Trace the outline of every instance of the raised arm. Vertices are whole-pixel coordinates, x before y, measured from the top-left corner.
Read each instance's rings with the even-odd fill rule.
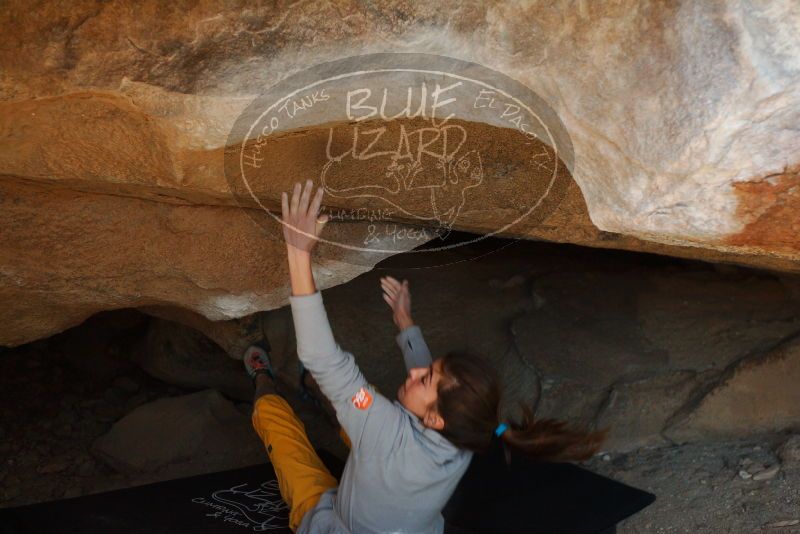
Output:
[[[432,362],[432,357],[418,325],[412,324],[399,332],[395,338],[402,352],[407,370],[418,367],[428,367]]]
[[[389,440],[398,434],[393,430],[400,425],[400,414],[390,401],[381,395],[368,383],[355,362],[353,354],[342,349],[334,338],[320,292],[316,288],[311,267],[311,252],[322,228],[327,221],[327,215],[317,219],[323,189],[319,188],[310,207],[309,198],[313,183],[308,179],[305,191],[300,197],[300,183],[296,184],[291,205],[287,201],[286,193],[282,195],[283,219],[292,289],[292,293],[289,297],[296,335],[298,356],[318,384],[322,392],[331,402],[336,411],[337,417],[350,438],[354,451],[366,454],[383,452],[394,446]]]
[[[309,179],[301,193],[301,184],[296,182],[290,204],[286,192],[282,193],[283,221],[292,291],[289,297],[296,334],[298,356],[320,386],[321,390],[335,406],[351,397],[366,383],[351,354],[344,352],[335,341],[322,300],[321,292],[316,288],[311,265],[311,253],[327,220],[327,215],[317,218],[324,188],[318,188],[309,206],[313,182]]]
[[[381,285],[384,292],[384,299],[393,311],[393,320],[400,330],[395,338],[402,352],[407,370],[417,367],[428,367],[432,362],[431,355],[422,335],[420,327],[414,324],[411,315],[411,298],[408,280],[405,280],[401,283],[391,276],[381,277]]]
[[[322,392],[336,408],[338,404],[349,401],[367,382],[358,367],[352,354],[343,350],[335,340],[324,305],[321,292],[317,290],[309,295],[290,295],[289,297],[296,337],[298,358],[309,371],[318,384]]]

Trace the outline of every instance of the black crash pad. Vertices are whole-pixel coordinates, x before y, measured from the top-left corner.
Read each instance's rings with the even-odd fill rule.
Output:
[[[511,452],[511,464],[506,466],[501,447],[497,446],[488,455],[476,455],[443,512],[452,533],[468,532],[475,533],[517,532],[573,534],[613,532],[616,524],[646,507],[655,501],[655,495],[600,475],[571,463],[557,463],[535,462],[516,452]]]
[[[249,467],[167,481],[91,495],[0,510],[0,532],[10,534],[56,533],[61,534],[87,534],[110,533],[119,534],[240,533],[255,532],[288,533],[288,510],[280,497],[274,472],[268,462]],[[469,469],[443,512],[447,521],[446,533],[490,532],[595,533],[612,531],[615,524],[654,502],[654,495],[598,475],[572,464],[553,464],[532,462],[517,456],[512,457],[512,468],[505,468],[499,448],[492,454],[475,456]],[[343,465],[337,458],[322,450],[320,456],[336,477],[340,476]]]

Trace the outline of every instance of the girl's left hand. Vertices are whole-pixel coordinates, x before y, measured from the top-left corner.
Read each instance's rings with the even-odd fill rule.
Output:
[[[411,298],[408,280],[403,280],[402,283],[390,276],[380,278],[382,288],[384,292],[383,297],[393,312],[393,321],[401,330],[413,324],[411,316]]]
[[[321,185],[317,190],[309,206],[309,201],[313,187],[312,179],[308,179],[301,195],[301,185],[299,181],[295,183],[290,203],[286,192],[282,192],[282,218],[284,235],[287,245],[299,251],[310,253],[313,249],[325,225],[329,219],[328,215],[318,216],[324,190]]]

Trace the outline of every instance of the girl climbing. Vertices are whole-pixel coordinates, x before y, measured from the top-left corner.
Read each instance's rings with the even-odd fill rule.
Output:
[[[525,409],[521,423],[499,421],[501,388],[494,370],[481,357],[454,350],[433,361],[418,326],[411,320],[409,286],[390,277],[381,280],[385,299],[394,312],[394,320],[401,332],[396,337],[409,373],[394,402],[379,393],[362,375],[352,354],[342,349],[335,340],[311,268],[311,253],[329,217],[318,217],[323,191],[320,187],[312,197],[313,181],[308,180],[304,189],[296,182],[290,202],[282,193],[282,213],[292,290],[289,297],[296,335],[298,356],[331,404],[351,447],[340,482],[329,473],[307,439],[302,423],[277,391],[268,354],[254,345],[245,354],[245,367],[257,385],[252,420],[277,474],[281,495],[290,507],[290,528],[297,533],[361,533],[374,532],[443,533],[444,521],[441,512],[470,463],[473,452],[485,452],[496,438],[540,460],[575,461],[589,458],[597,451],[607,431],[584,433],[566,429],[561,421],[533,419],[531,409]]]

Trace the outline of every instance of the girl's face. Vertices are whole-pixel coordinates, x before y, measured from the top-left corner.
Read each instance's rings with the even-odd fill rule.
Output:
[[[442,377],[441,360],[437,359],[428,367],[412,368],[409,372],[407,379],[399,388],[397,394],[398,401],[411,412],[418,416],[425,426],[435,429],[440,430],[444,427],[444,422],[435,407],[438,396],[437,391],[438,384]]]

